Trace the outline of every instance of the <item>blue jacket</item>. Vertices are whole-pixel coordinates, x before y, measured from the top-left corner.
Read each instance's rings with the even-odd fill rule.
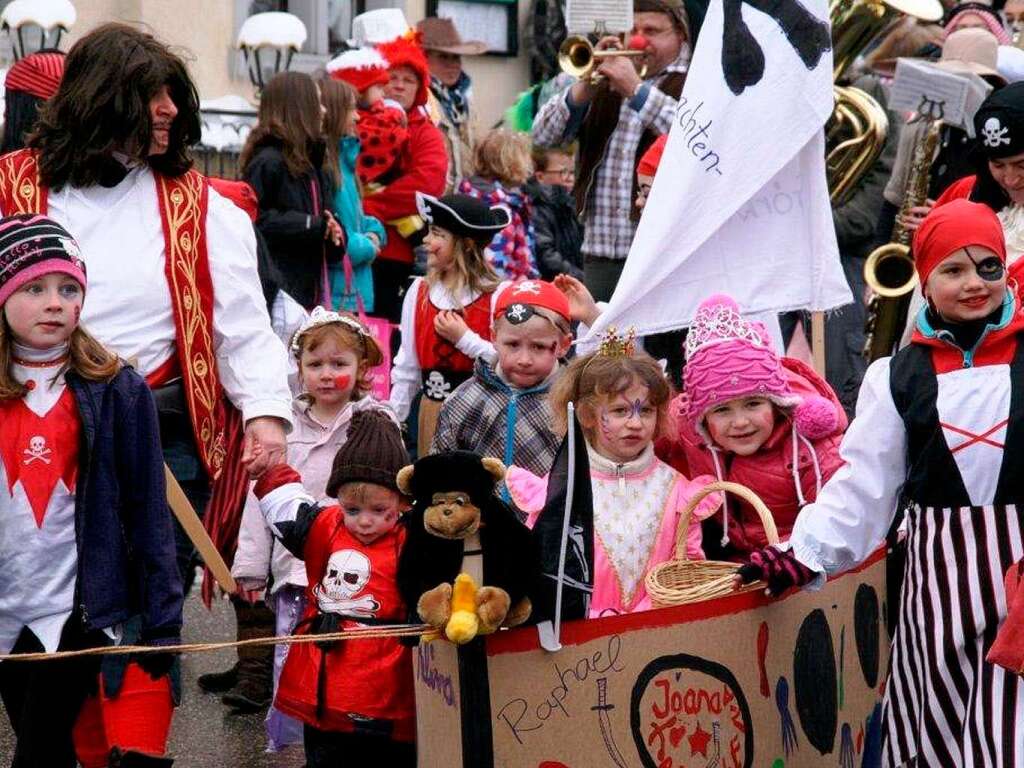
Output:
[[[364,214],[355,173],[356,162],[360,148],[359,139],[353,136],[345,136],[339,142],[339,153],[341,182],[333,200],[333,211],[347,234],[347,252],[353,267],[353,292],[346,294],[344,270],[342,264],[333,264],[330,268],[333,307],[353,312],[357,311],[356,292],[362,297],[366,312],[372,312],[374,305],[373,280],[370,266],[379,251],[367,235],[371,233],[377,236],[381,248],[387,242],[384,227],[377,218]]]
[[[100,629],[120,624],[134,617],[141,617],[140,643],[151,645],[171,645],[179,642],[182,623],[183,594],[175,559],[174,534],[166,496],[164,469],[156,408],[148,385],[134,370],[126,366],[109,382],[86,381],[72,371],[65,376],[81,416],[82,435],[76,493],[76,537],[78,552],[78,569],[75,602],[88,629]]]

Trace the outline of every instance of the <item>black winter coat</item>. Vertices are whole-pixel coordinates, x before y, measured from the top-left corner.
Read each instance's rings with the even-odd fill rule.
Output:
[[[338,248],[324,239],[326,221],[323,211],[328,208],[334,192],[332,183],[319,162],[316,169],[295,177],[288,171],[279,144],[271,140],[257,150],[244,171],[244,180],[253,187],[259,202],[259,213],[255,226],[265,240],[273,262],[283,277],[282,288],[308,310],[316,305],[321,294],[325,258],[330,263],[339,262],[345,248]],[[314,160],[322,158],[322,153],[316,153]]]
[[[532,202],[535,237],[534,255],[542,278],[547,281],[559,274],[567,274],[578,279],[583,280],[583,261],[581,253],[583,238],[583,226],[578,219],[573,196],[561,186],[542,184],[535,179],[530,179],[524,187]]]

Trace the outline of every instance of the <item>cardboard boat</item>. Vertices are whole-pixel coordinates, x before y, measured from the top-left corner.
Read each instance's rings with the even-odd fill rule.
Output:
[[[561,650],[551,653],[541,648],[536,627],[503,631],[458,648],[443,640],[422,644],[414,650],[419,763],[420,768],[781,768],[878,766],[881,740],[881,700],[888,663],[889,637],[884,626],[886,590],[885,552],[882,548],[857,569],[832,579],[820,591],[795,591],[773,600],[759,591],[640,613],[565,623],[561,629]]]

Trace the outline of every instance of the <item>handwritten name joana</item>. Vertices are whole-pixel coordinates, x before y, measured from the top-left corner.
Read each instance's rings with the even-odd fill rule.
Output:
[[[598,650],[564,667],[557,662],[553,664],[553,685],[540,701],[523,698],[513,698],[498,710],[496,717],[498,722],[508,728],[519,744],[524,744],[522,734],[541,729],[552,717],[560,715],[566,718],[572,718],[567,704],[572,694],[580,692],[583,684],[592,679],[624,671],[619,662],[622,647],[621,636],[613,635],[608,638],[606,651]]]

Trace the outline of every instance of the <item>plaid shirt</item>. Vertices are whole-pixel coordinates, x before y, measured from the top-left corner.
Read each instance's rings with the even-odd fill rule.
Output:
[[[622,260],[627,257],[636,229],[636,223],[631,221],[633,176],[637,149],[644,131],[649,128],[661,134],[668,133],[677,108],[677,101],[654,87],[669,73],[687,71],[690,54],[688,46],[684,46],[680,56],[663,71],[647,79],[634,97],[622,102],[618,124],[608,141],[603,162],[598,166],[592,186],[587,196],[583,219],[585,229],[582,253],[588,256]],[[570,102],[571,89],[567,89],[564,96],[552,98],[542,106],[535,119],[532,132],[534,142],[542,146],[564,145],[574,141],[588,109]]]
[[[553,377],[530,389],[525,390],[513,388],[499,377],[491,365],[478,358],[473,377],[462,384],[448,397],[441,410],[431,447],[431,453],[453,450],[471,450],[485,457],[499,458],[507,465],[514,464],[541,477],[549,473],[561,440],[551,429],[552,416],[547,401],[547,396]]]

